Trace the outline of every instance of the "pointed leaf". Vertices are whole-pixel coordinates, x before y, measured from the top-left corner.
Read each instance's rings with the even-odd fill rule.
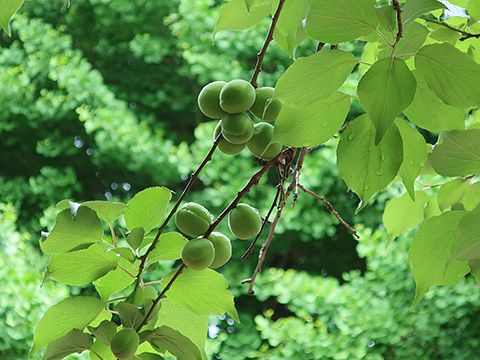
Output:
[[[121,322],[124,328],[136,328],[143,322],[144,318],[140,312],[139,308],[133,304],[125,302],[121,302],[114,306],[114,310],[118,312],[119,316],[120,316]]]
[[[480,71],[480,65],[475,62],[470,56],[462,52],[449,43],[442,43],[440,44],[432,44],[422,47],[415,57],[415,66],[418,72],[427,83],[431,90],[447,104],[461,108],[480,105]]]
[[[275,97],[279,98],[284,104],[297,109],[305,109],[314,106],[319,102],[324,101],[335,93],[345,81],[358,61],[351,53],[339,50],[327,51],[329,52],[321,51],[307,57],[297,59],[278,80],[275,90]]]
[[[24,0],[0,0],[0,25],[9,36],[11,36],[10,24],[10,20],[23,4]]]
[[[80,353],[91,348],[93,344],[93,339],[91,335],[84,333],[80,330],[74,329],[68,333],[64,336],[53,341],[49,343],[43,356],[42,360],[60,360],[71,354],[76,353]]]
[[[209,315],[212,313],[222,314],[226,312],[235,320],[239,321],[237,312],[234,305],[233,297],[227,289],[228,285],[224,277],[220,274],[211,269],[207,269],[199,271],[186,268],[178,277],[175,283],[167,293],[167,297],[171,300],[173,304],[185,304],[190,310],[199,315]],[[162,280],[163,287],[169,282],[177,271],[173,271]]]
[[[139,248],[139,247],[142,243],[145,235],[145,230],[141,227],[136,227],[131,230],[128,234],[126,238],[127,242],[130,246],[131,248],[135,250]]]
[[[213,35],[215,37],[216,33],[221,30],[244,30],[254,26],[263,20],[266,16],[270,14],[272,6],[271,7],[271,2],[261,3],[256,6],[251,6],[248,11],[244,0],[230,0],[227,4],[221,7],[220,14],[215,27]]]
[[[352,40],[368,35],[377,29],[378,20],[375,9],[376,0],[338,0],[334,1],[328,0],[316,0],[312,4],[307,14],[306,25],[306,31],[309,36],[315,40],[331,44],[335,44]]]
[[[165,216],[166,207],[171,198],[171,191],[163,187],[152,187],[141,191],[134,196],[128,203],[129,207],[125,212],[125,221],[128,229],[132,229],[138,227],[143,227],[146,233],[148,233],[162,221]]]
[[[199,350],[191,340],[184,336],[179,332],[167,326],[163,326],[152,331],[148,336],[148,340],[160,345],[164,347],[179,360],[201,360],[202,358],[201,354]]]
[[[441,211],[443,211],[447,209],[453,205],[460,202],[469,186],[468,181],[461,179],[457,179],[448,182],[441,186],[441,187],[437,194],[438,201],[438,205]]]
[[[114,322],[106,320],[105,320],[100,323],[98,327],[94,327],[88,326],[88,330],[100,341],[106,345],[110,346],[110,342],[114,335],[116,334],[117,330],[117,326]]]
[[[396,12],[393,6],[394,5],[385,5],[375,9],[380,25],[390,32],[392,32],[396,29],[397,25]]]
[[[383,58],[375,62],[372,66],[361,79],[357,89],[360,102],[374,123],[376,131],[375,143],[378,144],[387,130],[396,118],[413,100],[416,88],[416,81],[413,75],[403,60],[392,58]]]
[[[471,184],[470,182],[468,189],[467,189],[463,198],[461,201],[465,208],[465,210],[470,211],[474,209],[480,202],[480,182],[478,182]]]
[[[452,248],[450,260],[456,258],[460,260],[471,260],[480,259],[480,205],[466,214],[460,221],[454,243]]]
[[[90,208],[96,212],[99,218],[104,220],[111,224],[116,219],[125,213],[125,211],[128,207],[128,205],[119,202],[99,201],[88,201],[81,204]]]
[[[149,262],[162,261],[171,261],[175,260],[180,259],[182,250],[184,246],[188,241],[184,236],[179,233],[175,232],[170,233],[162,234],[159,239],[156,248],[149,254],[148,259]]]
[[[444,133],[443,143],[436,145],[431,156],[431,162],[433,167],[438,174],[445,176],[461,176],[480,173],[480,129],[471,129],[462,131],[452,131]]]
[[[35,330],[34,341],[30,354],[31,355],[43,348],[45,348],[48,343],[65,335],[73,329],[83,330],[83,328],[92,322],[100,313],[105,306],[104,302],[97,298],[82,296],[70,298],[65,299],[59,303],[50,307],[38,324]]]
[[[317,102],[315,106],[307,109],[294,109],[287,106],[283,107],[275,122],[274,141],[278,142],[286,146],[313,146],[318,145],[327,141],[341,128],[350,109],[350,96],[338,92],[324,101]]]
[[[409,264],[415,279],[416,285],[416,294],[412,306],[415,306],[424,296],[432,285],[447,285],[457,281],[470,271],[469,267],[467,262],[456,260],[452,262],[445,272],[445,268],[451,252],[460,220],[465,215],[465,211],[452,211],[429,219],[422,225],[415,235],[412,241],[409,252]]]
[[[413,23],[415,19],[422,15],[434,10],[441,9],[446,9],[445,5],[436,0],[406,0],[403,9],[402,15],[402,19],[404,24],[404,28],[406,28]]]
[[[118,291],[122,290],[135,281],[135,278],[126,273],[123,269],[117,268],[104,276],[94,281],[95,287],[101,298],[105,301],[109,299],[111,295]],[[123,258],[119,258],[118,264],[132,274],[137,273],[132,263]]]
[[[103,227],[95,212],[89,208],[81,205],[78,209],[75,219],[72,216],[70,208],[58,213],[55,226],[46,239],[40,243],[41,249],[45,252],[51,254],[65,253],[67,252],[86,248],[95,243],[102,240],[103,232]]]

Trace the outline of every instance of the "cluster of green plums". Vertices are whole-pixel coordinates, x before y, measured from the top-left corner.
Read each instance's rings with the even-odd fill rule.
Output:
[[[246,146],[255,157],[266,161],[274,159],[282,150],[282,144],[273,141],[274,126],[266,121],[275,121],[283,105],[279,99],[274,98],[274,87],[263,87],[255,89],[249,82],[241,79],[236,79],[229,82],[221,81],[215,81],[205,86],[201,91],[198,97],[198,105],[203,114],[212,119],[221,119],[215,129],[214,134],[214,140],[222,133],[222,138],[218,146],[219,150],[228,155],[234,155],[240,153]],[[264,121],[254,124],[249,113]]]
[[[195,238],[186,243],[182,250],[182,259],[185,264],[192,269],[197,270],[202,270],[208,268],[217,268],[223,265],[231,258],[232,252],[232,248],[230,238],[219,232],[213,232],[205,238],[204,236],[209,228],[213,221],[213,217],[207,209],[201,205],[193,202],[189,202],[180,207],[176,214],[175,221],[178,228],[181,232]],[[232,210],[228,213],[228,225],[233,235],[240,239],[248,239],[258,234],[261,228],[262,220],[259,214],[258,210],[244,203],[240,203]]]

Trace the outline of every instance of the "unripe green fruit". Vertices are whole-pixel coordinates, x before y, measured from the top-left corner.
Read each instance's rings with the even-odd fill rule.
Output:
[[[222,120],[221,124],[221,128],[222,134],[227,141],[233,144],[244,144],[252,137],[254,130],[254,126],[252,121],[248,115],[242,114],[227,114]]]
[[[248,82],[244,80],[240,79],[236,79],[229,82],[221,89],[220,96],[220,107],[226,112],[232,114],[236,114],[241,113],[246,111],[254,104],[255,100],[255,90],[252,85]]]
[[[185,264],[192,269],[197,270],[201,270],[205,269],[211,265],[215,257],[215,250],[214,246],[210,240],[203,238],[197,238],[199,239],[194,239],[185,244],[182,250],[182,259]]]
[[[139,345],[139,336],[136,331],[132,328],[124,328],[115,334],[112,339],[110,345],[112,353],[120,360],[124,360],[132,358],[136,351]]]
[[[223,136],[218,145],[218,149],[223,153],[229,155],[235,155],[239,153],[246,147],[246,143],[240,144],[233,144],[229,142],[228,142]],[[217,138],[221,131],[221,120],[217,125],[214,131],[214,140]]]
[[[279,113],[283,106],[282,102],[278,99],[273,99],[275,89],[271,87],[262,87],[255,90],[256,94],[256,99],[250,110],[255,116],[263,120],[270,121],[275,121]]]
[[[248,239],[258,234],[261,228],[262,220],[259,214],[258,210],[244,203],[240,203],[229,213],[228,218],[228,224],[230,229],[234,236],[240,239]]]
[[[261,122],[254,125],[254,133],[251,138],[247,143],[247,146],[252,153],[254,155],[266,161],[274,159],[282,150],[282,145],[276,142],[272,142],[273,138],[274,130],[274,126],[265,122]]]
[[[219,232],[212,232],[208,239],[210,241],[211,241],[215,249],[215,256],[213,261],[210,265],[211,268],[217,268],[223,265],[230,259],[232,254],[232,250],[231,243],[229,238],[223,234]]]
[[[195,237],[200,236],[206,233],[212,222],[213,217],[206,208],[196,203],[190,202],[186,203],[177,211],[175,221],[177,226],[180,231],[187,235]]]
[[[216,81],[206,85],[201,91],[198,96],[198,104],[200,109],[203,114],[210,118],[215,119],[219,119],[225,116],[226,112],[221,109],[220,104],[220,97],[219,99],[220,92],[226,83],[225,81]]]

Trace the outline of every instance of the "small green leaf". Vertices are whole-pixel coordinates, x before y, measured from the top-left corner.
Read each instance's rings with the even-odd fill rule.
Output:
[[[20,8],[25,0],[0,0],[0,25],[9,36],[11,36],[10,23],[11,19]]]
[[[139,248],[143,241],[145,233],[145,230],[141,227],[136,227],[131,230],[128,234],[126,238],[127,242],[133,250],[135,250]]]
[[[188,241],[184,236],[179,233],[175,232],[170,233],[162,234],[159,239],[156,248],[152,250],[148,257],[148,262],[163,261],[171,261],[175,260],[180,259],[182,250],[184,246]]]
[[[450,261],[455,258],[461,260],[473,260],[480,259],[480,204],[475,209],[465,214],[460,221],[451,253]]]
[[[413,102],[405,109],[404,113],[413,123],[422,128],[431,131],[457,130],[461,130],[465,128],[465,109],[460,109],[446,104],[430,89],[425,81],[414,71],[417,82],[417,88]]]
[[[99,218],[104,220],[111,224],[119,217],[124,214],[129,205],[119,202],[99,201],[88,201],[81,204],[90,208],[96,212]]]
[[[465,210],[470,211],[474,209],[480,202],[480,182],[478,182],[471,184],[469,182],[469,186],[465,193],[464,197],[461,201],[465,208]]]
[[[427,145],[425,140],[421,134],[416,131],[404,120],[397,118],[395,122],[401,134],[403,146],[403,161],[398,173],[400,176],[412,200],[415,200],[414,182],[427,161]]]
[[[378,144],[395,119],[413,100],[416,88],[416,81],[413,75],[403,60],[389,57],[383,58],[374,63],[370,69],[366,72],[359,82],[357,90],[360,102],[374,123],[376,131],[375,144]]]
[[[480,105],[480,85],[480,65],[475,62],[470,56],[464,53],[449,43],[443,43],[439,44],[432,44],[422,47],[415,57],[415,66],[418,72],[427,83],[431,90],[447,104],[457,107],[462,108]]]
[[[428,219],[432,217],[437,216],[442,214],[442,212],[439,208],[438,203],[438,198],[439,197],[435,196],[429,200],[426,205],[424,215],[425,219]]]
[[[212,313],[222,314],[226,312],[236,321],[239,322],[238,315],[234,305],[233,297],[227,289],[228,285],[224,277],[220,274],[211,269],[207,269],[199,271],[186,268],[178,277],[174,284],[167,293],[167,297],[171,300],[173,304],[185,304],[190,310],[199,315],[209,315]],[[173,271],[166,276],[162,281],[163,286],[167,285],[177,271]]]
[[[167,205],[171,198],[171,191],[163,187],[152,187],[141,191],[134,196],[128,203],[129,207],[125,212],[125,221],[128,229],[132,229],[138,227],[143,227],[146,233],[148,233],[164,219]]]
[[[95,212],[89,208],[84,206],[79,206],[75,219],[73,217],[70,209],[64,210],[57,215],[55,226],[44,242],[40,242],[40,246],[43,251],[50,254],[66,253],[67,252],[86,248],[95,243],[102,240],[103,232],[103,227]]]
[[[274,141],[278,142],[286,146],[313,146],[318,145],[327,141],[341,128],[350,109],[351,100],[349,96],[339,92],[323,101],[317,102],[315,106],[307,109],[294,109],[287,106],[283,107],[275,122]]]
[[[83,328],[92,322],[100,313],[105,306],[104,302],[97,298],[83,296],[79,296],[65,299],[59,303],[49,308],[38,324],[35,330],[34,340],[30,354],[32,355],[39,350],[46,347],[48,343],[65,335],[73,329],[83,330]]]
[[[445,268],[451,252],[452,247],[460,220],[465,215],[465,211],[451,211],[438,216],[433,217],[424,222],[413,238],[409,252],[409,264],[415,279],[416,285],[416,294],[412,306],[417,305],[427,292],[431,286],[438,285],[447,285],[457,281],[470,271],[468,263],[457,260],[452,261],[446,272]]]
[[[480,173],[480,129],[470,129],[468,130],[444,132],[443,143],[436,145],[431,156],[431,162],[434,169],[438,174],[445,176],[461,176]]]
[[[114,335],[116,334],[117,330],[117,326],[114,322],[106,320],[105,320],[100,323],[98,327],[94,327],[88,326],[88,330],[100,341],[106,345],[110,346],[110,342]]]
[[[385,5],[375,9],[380,25],[390,32],[392,32],[397,28],[396,12],[393,6],[391,5]]]
[[[480,286],[480,260],[476,259],[470,261],[469,264],[471,271],[470,271],[472,275],[473,275],[478,286],[479,284]]]
[[[328,0],[316,0],[312,4],[307,14],[306,23],[306,31],[309,36],[315,40],[327,43],[334,44],[353,40],[368,35],[377,29],[378,20],[375,9],[376,0],[338,0],[334,1]]]
[[[143,322],[144,318],[140,312],[139,308],[133,304],[125,302],[121,302],[114,306],[114,310],[118,312],[119,316],[120,316],[121,322],[124,328],[136,328]]]
[[[263,20],[268,15],[271,13],[271,2],[266,2],[258,3],[257,6],[251,6],[248,11],[244,0],[230,0],[227,4],[221,7],[220,14],[215,27],[213,35],[215,37],[216,33],[222,30],[244,30],[254,26]]]
[[[201,354],[198,348],[191,340],[184,336],[179,332],[167,326],[163,326],[152,331],[147,338],[149,342],[153,342],[164,347],[179,360],[201,360],[202,358]]]
[[[49,343],[43,356],[41,360],[59,360],[63,359],[67,356],[74,353],[80,353],[91,348],[93,344],[93,340],[91,335],[84,333],[80,330],[74,329],[68,333],[64,336],[53,341]]]
[[[101,298],[106,301],[110,298],[111,295],[118,291],[122,290],[135,281],[135,278],[126,273],[123,269],[117,268],[104,276],[94,281],[95,287]],[[134,267],[130,262],[125,259],[121,257],[118,262],[119,265],[133,274],[137,273]]]
[[[93,345],[90,354],[90,360],[117,360],[117,359],[113,354],[109,345],[106,345],[102,342],[97,340]]]
[[[402,15],[402,19],[404,24],[404,28],[406,28],[413,23],[415,19],[422,15],[434,10],[439,9],[446,9],[445,5],[436,0],[406,0],[403,9]]]
[[[136,259],[132,249],[125,247],[120,247],[116,248],[109,248],[106,250],[104,251],[109,252],[111,252],[117,254],[123,258],[127,260],[131,263],[134,263]]]
[[[403,36],[397,44],[395,51],[395,56],[402,56],[403,58],[407,58],[415,54],[420,48],[424,43],[430,31],[423,25],[418,23],[414,23],[403,32]],[[381,45],[381,49],[378,54],[379,58],[390,56],[392,52],[392,47],[388,44],[382,41]],[[391,42],[395,42],[396,33],[394,33],[391,38]]]
[[[468,181],[462,179],[453,180],[448,182],[441,186],[440,190],[437,194],[438,202],[438,206],[442,212],[458,202],[460,202],[469,186]]]
[[[118,257],[113,253],[105,252],[106,248],[103,244],[95,244],[87,249],[72,252],[65,254],[61,254],[53,255],[47,268],[47,275],[52,278],[62,283],[73,285],[83,285],[93,281],[103,276],[117,267]]]
[[[303,110],[325,101],[336,92],[345,81],[358,61],[351,53],[339,50],[321,51],[307,57],[297,59],[278,80],[275,90],[275,97],[279,98],[284,104],[294,108]]]
[[[165,359],[161,356],[157,354],[153,353],[143,352],[145,353],[138,354],[135,356],[141,360],[163,360]]]
[[[345,181],[349,188],[355,191],[361,200],[358,210],[362,209],[373,194],[387,186],[396,176],[403,160],[403,148],[401,135],[395,123],[389,128],[379,145],[375,145],[375,133],[372,122],[366,113],[350,123],[342,135],[337,150],[337,164],[340,174]]]

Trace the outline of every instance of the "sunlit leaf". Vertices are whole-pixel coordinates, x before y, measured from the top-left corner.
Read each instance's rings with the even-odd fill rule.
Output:
[[[23,4],[24,0],[0,0],[0,25],[9,36],[11,36],[10,24],[10,20]]]
[[[148,260],[149,262],[162,261],[170,261],[179,259],[181,256],[181,252],[184,246],[188,241],[184,236],[176,232],[161,234],[157,245],[154,250],[149,253]]]
[[[445,9],[446,7],[445,5],[436,0],[406,0],[403,8],[402,17],[405,29],[406,28],[413,23],[415,19],[422,15],[434,10],[439,9]]]
[[[80,330],[74,329],[68,333],[64,336],[53,341],[49,343],[43,356],[42,360],[60,360],[71,354],[76,353],[80,353],[91,348],[93,344],[93,339],[91,335],[84,333]]]
[[[164,347],[179,360],[201,360],[202,358],[200,351],[196,345],[189,339],[177,331],[167,326],[163,326],[150,332],[147,337],[148,341],[152,341]]]
[[[271,10],[271,2],[259,3],[258,6],[251,6],[248,11],[244,0],[231,0],[220,9],[220,14],[215,27],[213,35],[215,36],[216,33],[221,30],[245,30],[257,24],[270,14]]]

